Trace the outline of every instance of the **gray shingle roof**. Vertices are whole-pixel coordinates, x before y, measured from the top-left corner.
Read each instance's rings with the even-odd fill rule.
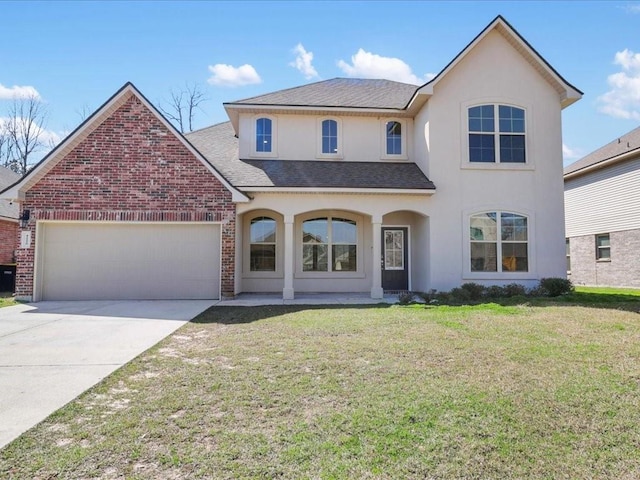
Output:
[[[564,169],[564,176],[595,165],[620,155],[626,153],[636,150],[640,155],[640,126],[615,140],[598,149],[579,160],[571,164]]]
[[[404,109],[418,88],[418,86],[388,80],[375,79],[335,78],[328,80],[322,81],[236,101],[224,103],[227,105],[262,105],[330,107],[363,108]]]
[[[226,122],[187,134],[186,138],[197,149],[228,179],[231,184],[240,189],[250,187],[297,187],[340,188],[419,189],[426,190],[435,189],[434,185],[414,163],[392,163],[375,161],[369,162],[329,161],[256,160],[238,159],[238,142],[230,122]]]
[[[0,167],[0,191],[1,191],[18,181],[22,177],[12,171],[4,167]],[[17,204],[10,204],[8,200],[0,199],[0,217],[18,218],[19,214],[19,208]]]

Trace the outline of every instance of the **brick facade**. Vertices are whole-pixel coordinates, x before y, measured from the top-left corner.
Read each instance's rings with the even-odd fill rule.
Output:
[[[14,255],[17,244],[18,232],[18,223],[0,220],[0,264],[12,264],[15,260]]]
[[[585,235],[570,238],[571,271],[568,277],[575,285],[626,287],[640,288],[640,239],[640,229],[610,232],[611,261],[596,261],[596,252],[595,235]]]
[[[35,225],[37,220],[68,220],[136,222],[145,221],[198,222],[209,221],[222,223],[221,291],[223,296],[234,296],[236,210],[231,193],[135,95],[131,94],[122,105],[118,108],[28,191],[22,208],[32,211],[29,226],[33,240],[30,248],[18,249],[17,254],[18,267],[16,283],[17,297],[30,298],[33,291]]]

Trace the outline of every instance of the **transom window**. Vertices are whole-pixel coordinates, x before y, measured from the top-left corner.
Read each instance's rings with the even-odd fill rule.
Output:
[[[323,120],[321,124],[322,133],[321,146],[321,150],[322,154],[331,154],[335,155],[338,154],[338,124],[336,120],[327,119],[329,120]]]
[[[480,105],[468,108],[469,156],[469,162],[492,163],[526,163],[525,144],[526,140],[525,119],[525,109],[506,105]]]
[[[528,272],[528,217],[508,212],[487,212],[470,216],[470,267],[472,272]]]
[[[272,218],[263,216],[252,219],[250,225],[250,271],[255,272],[267,271],[274,272],[276,269],[276,221]]]
[[[356,256],[357,252],[357,225],[355,221],[336,217],[322,217],[307,220],[303,222],[302,242],[303,246],[302,251],[303,256],[302,263],[302,270],[306,272],[353,272],[357,270]]]
[[[386,155],[402,155],[402,126],[400,122],[394,121],[386,122]]]
[[[260,118],[256,120],[256,152],[260,152],[265,153],[272,152],[272,120],[268,118]]]
[[[610,234],[597,234],[596,237],[596,260],[603,261],[611,261]]]

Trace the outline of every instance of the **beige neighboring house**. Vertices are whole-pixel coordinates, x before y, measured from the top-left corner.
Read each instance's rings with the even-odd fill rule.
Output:
[[[18,253],[17,296],[36,300],[118,298],[222,298],[245,292],[277,292],[287,299],[310,292],[361,292],[380,299],[385,291],[447,290],[466,282],[535,285],[541,277],[565,277],[561,111],[581,98],[582,93],[568,82],[499,15],[430,81],[420,87],[387,80],[336,78],[224,104],[229,121],[182,136],[132,84],[125,85],[24,178],[0,195],[19,202],[30,214]]]
[[[640,288],[640,126],[565,168],[566,249],[568,277],[577,285],[629,287]]]

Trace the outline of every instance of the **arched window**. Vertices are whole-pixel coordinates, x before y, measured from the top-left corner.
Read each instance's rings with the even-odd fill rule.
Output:
[[[468,108],[469,162],[494,163],[526,163],[526,148],[525,109],[506,105],[480,105]]]
[[[276,222],[273,218],[262,216],[251,219],[250,228],[250,271],[254,272],[267,271],[276,271]]]
[[[268,118],[258,118],[256,121],[256,152],[268,153],[272,152],[272,120]]]
[[[327,154],[334,155],[338,154],[338,124],[336,120],[327,119],[329,120],[323,120],[321,126],[322,130],[321,149],[321,154]]]
[[[394,121],[386,122],[386,155],[402,155],[402,126],[400,122]]]
[[[322,217],[307,220],[303,222],[303,230],[302,234],[303,252],[302,270],[312,272],[355,272],[357,268],[357,225],[355,221],[336,217]]]
[[[470,220],[470,266],[471,272],[528,272],[528,217],[514,213],[495,211],[471,215]]]

